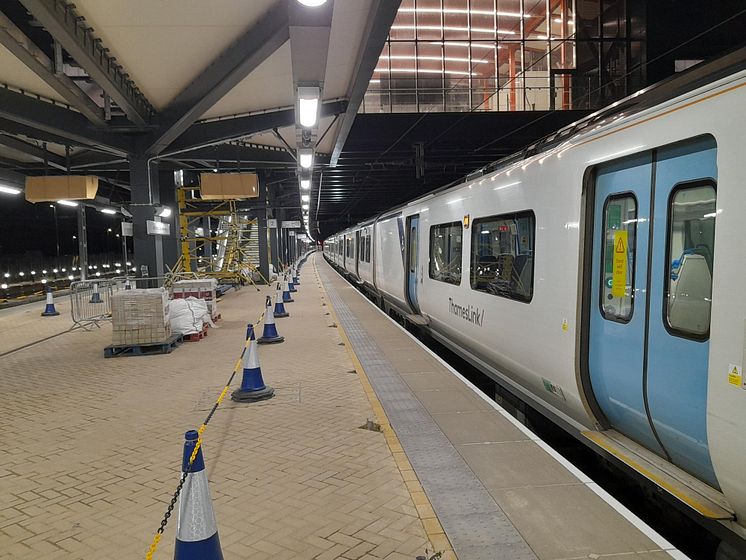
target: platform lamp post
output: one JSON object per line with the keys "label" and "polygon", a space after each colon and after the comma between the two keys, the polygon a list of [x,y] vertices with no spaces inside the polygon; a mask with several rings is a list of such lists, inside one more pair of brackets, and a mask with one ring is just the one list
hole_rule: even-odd
{"label": "platform lamp post", "polygon": [[57,259],[59,262],[60,254],[60,244],[59,235],[58,220],[56,206],[53,204],[48,205],[53,209],[54,222],[55,226],[56,246],[56,253]]}

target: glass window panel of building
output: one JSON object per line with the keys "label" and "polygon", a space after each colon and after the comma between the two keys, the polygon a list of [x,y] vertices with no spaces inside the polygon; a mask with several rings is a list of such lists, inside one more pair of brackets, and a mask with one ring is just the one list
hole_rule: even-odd
{"label": "glass window panel of building", "polygon": [[[627,34],[628,3],[636,0],[573,0],[403,0],[369,85],[362,108],[363,112],[398,112],[535,111],[598,108],[639,89],[644,81],[640,63],[645,55],[644,36]],[[638,13],[634,24],[640,25]],[[636,69],[634,73],[627,73],[628,68]]]}

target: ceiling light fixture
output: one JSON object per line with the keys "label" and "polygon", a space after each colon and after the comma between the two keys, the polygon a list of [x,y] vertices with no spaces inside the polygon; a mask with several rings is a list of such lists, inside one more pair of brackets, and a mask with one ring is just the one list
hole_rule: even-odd
{"label": "ceiling light fixture", "polygon": [[13,187],[8,186],[0,185],[0,192],[7,194],[16,195],[20,194],[22,192],[20,189]]}
{"label": "ceiling light fixture", "polygon": [[309,179],[300,179],[300,188],[306,190],[310,189],[311,184],[311,180]]}
{"label": "ceiling light fixture", "polygon": [[78,203],[74,201],[66,200],[58,200],[57,203],[64,206],[73,207],[77,207]]}
{"label": "ceiling light fixture", "polygon": [[167,218],[171,216],[172,212],[171,208],[166,206],[160,208],[157,215],[163,218]]}
{"label": "ceiling light fixture", "polygon": [[318,7],[326,3],[326,0],[298,0],[299,3],[305,6],[310,7]]}
{"label": "ceiling light fixture", "polygon": [[112,209],[108,208],[104,208],[99,211],[102,213],[103,213],[111,215],[115,215],[116,213],[116,211]]}
{"label": "ceiling light fixture", "polygon": [[298,89],[298,120],[300,125],[307,128],[312,128],[318,123],[318,112],[320,95],[320,91],[319,87],[301,86]]}
{"label": "ceiling light fixture", "polygon": [[310,200],[310,195],[306,195],[301,195],[301,201],[304,202],[309,202]]}
{"label": "ceiling light fixture", "polygon": [[299,148],[298,153],[299,163],[302,168],[306,169],[310,169],[313,165],[314,153],[312,148]]}

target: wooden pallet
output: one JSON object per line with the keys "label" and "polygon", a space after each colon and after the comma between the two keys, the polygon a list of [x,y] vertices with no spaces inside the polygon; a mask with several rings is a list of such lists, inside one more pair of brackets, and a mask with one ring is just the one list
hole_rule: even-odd
{"label": "wooden pallet", "polygon": [[108,358],[124,356],[142,356],[149,355],[168,354],[184,340],[181,334],[174,334],[165,341],[151,344],[131,345],[112,345],[104,348],[104,357]]}
{"label": "wooden pallet", "polygon": [[206,337],[208,333],[208,329],[209,325],[205,323],[201,332],[183,335],[183,340],[186,342],[196,342]]}

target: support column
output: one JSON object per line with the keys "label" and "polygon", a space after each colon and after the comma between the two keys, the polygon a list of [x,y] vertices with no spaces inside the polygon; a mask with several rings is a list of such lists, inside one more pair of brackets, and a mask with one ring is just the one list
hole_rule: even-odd
{"label": "support column", "polygon": [[259,199],[258,201],[259,207],[255,213],[258,231],[259,259],[259,270],[263,277],[269,282],[269,264],[270,260],[269,239],[269,231],[267,225],[267,188],[263,177],[260,177],[259,186]]}
{"label": "support column", "polygon": [[160,194],[158,183],[157,163],[148,161],[147,155],[138,155],[130,158],[131,211],[133,217],[134,265],[137,269],[136,275],[140,277],[151,277],[164,276],[163,236],[147,234],[147,220],[156,220],[155,215],[156,207],[160,205]]}
{"label": "support column", "polygon": [[88,261],[87,238],[86,209],[85,204],[78,204],[77,213],[77,218],[78,232],[77,236],[78,244],[80,280],[86,280],[88,276]]}
{"label": "support column", "polygon": [[161,218],[161,221],[168,223],[170,226],[170,232],[168,236],[162,236],[163,254],[164,265],[166,270],[172,269],[176,264],[180,256],[179,234],[178,219],[178,204],[176,198],[176,187],[174,179],[174,173],[171,171],[158,171],[158,186],[160,205],[169,207],[173,213],[167,218]]}

